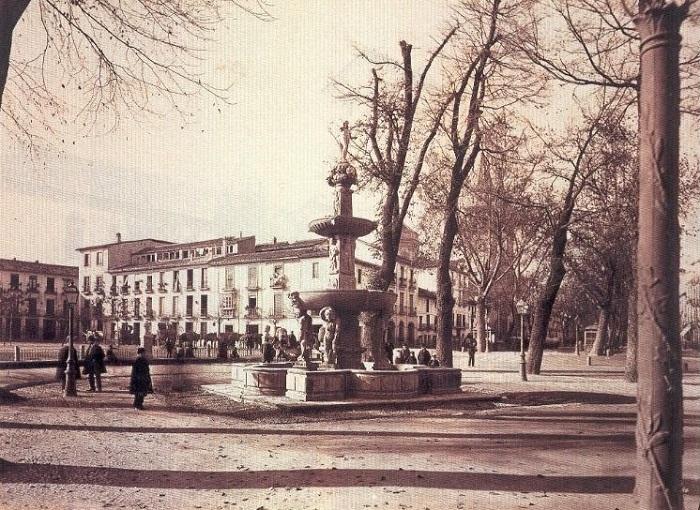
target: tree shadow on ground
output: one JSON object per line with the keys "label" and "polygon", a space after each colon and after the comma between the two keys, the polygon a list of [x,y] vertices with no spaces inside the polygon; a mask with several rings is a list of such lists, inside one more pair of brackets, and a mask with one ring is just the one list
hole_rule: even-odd
{"label": "tree shadow on ground", "polygon": [[536,405],[569,404],[575,403],[584,404],[632,404],[636,403],[636,397],[618,394],[590,392],[564,391],[528,391],[526,392],[508,392],[503,394],[503,401],[509,403],[523,405]]}
{"label": "tree shadow on ground", "polygon": [[[0,471],[4,483],[84,484],[87,480],[92,485],[140,488],[216,490],[233,489],[266,489],[272,487],[374,487],[378,486],[472,490],[486,491],[493,490],[525,492],[612,494],[632,494],[635,479],[631,476],[557,476],[534,474],[516,474],[440,471],[372,469],[320,469],[237,471],[197,471],[143,470],[88,466],[12,463],[0,461]],[[700,493],[700,480],[687,480],[685,486],[692,495]]]}

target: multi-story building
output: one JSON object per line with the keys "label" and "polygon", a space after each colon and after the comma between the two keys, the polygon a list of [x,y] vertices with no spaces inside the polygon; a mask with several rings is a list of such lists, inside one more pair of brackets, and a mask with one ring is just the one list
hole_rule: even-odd
{"label": "multi-story building", "polygon": [[0,336],[7,340],[31,339],[36,340],[55,340],[65,338],[68,330],[68,308],[63,295],[63,289],[78,278],[78,267],[5,259],[0,259]]}
{"label": "multi-story building", "polygon": [[[273,330],[280,327],[299,334],[297,320],[291,309],[288,295],[291,291],[318,290],[328,287],[328,247],[325,239],[257,244],[252,237],[228,237],[190,243],[173,243],[148,239],[79,249],[84,259],[80,267],[84,305],[84,326],[102,329],[108,339],[141,338],[145,333],[170,332],[178,335],[184,332],[259,334],[268,326]],[[397,345],[404,343],[417,346],[420,321],[418,310],[419,290],[418,238],[414,231],[407,229],[399,251],[394,282],[390,289],[397,294],[395,313],[388,325],[387,337]],[[358,240],[356,258],[356,280],[359,288],[365,288],[379,265],[376,248],[367,243]],[[120,249],[121,258],[117,264],[111,254],[114,249]],[[101,266],[96,266],[97,254],[104,251]],[[318,317],[313,317],[314,328],[318,329],[322,323]]]}

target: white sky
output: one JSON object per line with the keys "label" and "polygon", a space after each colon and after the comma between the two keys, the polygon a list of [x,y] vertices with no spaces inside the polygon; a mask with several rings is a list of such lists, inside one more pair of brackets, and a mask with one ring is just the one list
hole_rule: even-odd
{"label": "white sky", "polygon": [[[198,240],[225,235],[256,235],[259,241],[304,239],[314,236],[306,231],[309,220],[329,214],[333,197],[324,177],[339,153],[330,131],[337,132],[341,122],[357,117],[351,106],[335,99],[330,77],[361,83],[369,78],[369,67],[357,58],[354,45],[372,54],[398,55],[398,42],[403,38],[414,45],[414,66],[422,68],[423,52],[435,46],[429,37],[438,34],[448,10],[448,0],[314,1],[278,2],[270,9],[277,20],[265,23],[242,15],[220,27],[205,63],[207,76],[214,81],[233,80],[232,99],[236,104],[218,111],[206,95],[188,106],[197,115],[185,126],[177,115],[123,123],[116,132],[98,136],[67,135],[63,150],[51,149],[30,160],[24,147],[12,147],[7,133],[0,136],[0,257],[78,264],[75,247],[111,242],[118,231],[124,239],[151,237],[176,241]],[[373,217],[375,197],[355,195],[356,215]],[[17,30],[31,31],[25,22]],[[12,50],[22,51],[21,43]],[[692,248],[699,252],[696,240]]]}

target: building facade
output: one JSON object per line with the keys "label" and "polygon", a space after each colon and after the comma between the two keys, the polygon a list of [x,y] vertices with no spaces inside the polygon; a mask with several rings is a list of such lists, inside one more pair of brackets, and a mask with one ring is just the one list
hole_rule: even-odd
{"label": "building facade", "polygon": [[21,261],[14,259],[0,259],[0,335],[5,341],[22,340],[59,340],[65,338],[68,332],[68,308],[62,290],[71,283],[76,283],[79,274],[78,267]]}
{"label": "building facade", "polygon": [[[101,329],[109,341],[138,341],[144,334],[177,335],[191,331],[203,335],[214,333],[263,334],[268,325],[272,331],[283,328],[298,335],[298,324],[287,295],[293,291],[318,290],[329,287],[328,243],[325,239],[257,244],[254,236],[220,238],[192,243],[173,243],[148,239],[78,249],[82,258],[80,273],[84,329]],[[398,255],[394,285],[390,289],[397,294],[395,313],[387,327],[387,339],[398,345],[405,343],[414,346],[419,344],[419,329],[423,319],[419,313],[419,280],[421,272],[418,261],[418,241],[416,233],[408,229]],[[358,240],[356,258],[357,288],[365,288],[380,264],[376,249],[367,243]],[[318,330],[322,321],[313,315],[313,328]],[[112,253],[118,248],[120,255],[118,263]]]}

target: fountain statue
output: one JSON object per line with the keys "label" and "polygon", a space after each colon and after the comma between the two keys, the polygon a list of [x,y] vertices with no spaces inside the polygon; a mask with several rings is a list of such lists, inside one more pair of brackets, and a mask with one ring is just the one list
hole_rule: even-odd
{"label": "fountain statue", "polygon": [[369,318],[374,326],[377,316],[385,316],[392,308],[396,298],[395,293],[356,288],[355,255],[355,244],[357,238],[367,235],[376,229],[376,223],[370,220],[353,216],[351,187],[357,183],[357,173],[348,160],[348,150],[351,139],[348,123],[344,122],[342,130],[344,139],[340,146],[341,153],[340,160],[331,171],[326,180],[334,189],[334,215],[312,221],[309,226],[310,231],[329,239],[328,252],[329,281],[327,290],[296,292],[293,301],[295,308],[317,310],[324,322],[323,335],[326,356],[325,361],[326,368],[348,369],[363,369],[363,351],[366,359],[373,359],[376,368],[387,368],[382,350],[381,328],[374,327],[360,335],[360,318]]}

